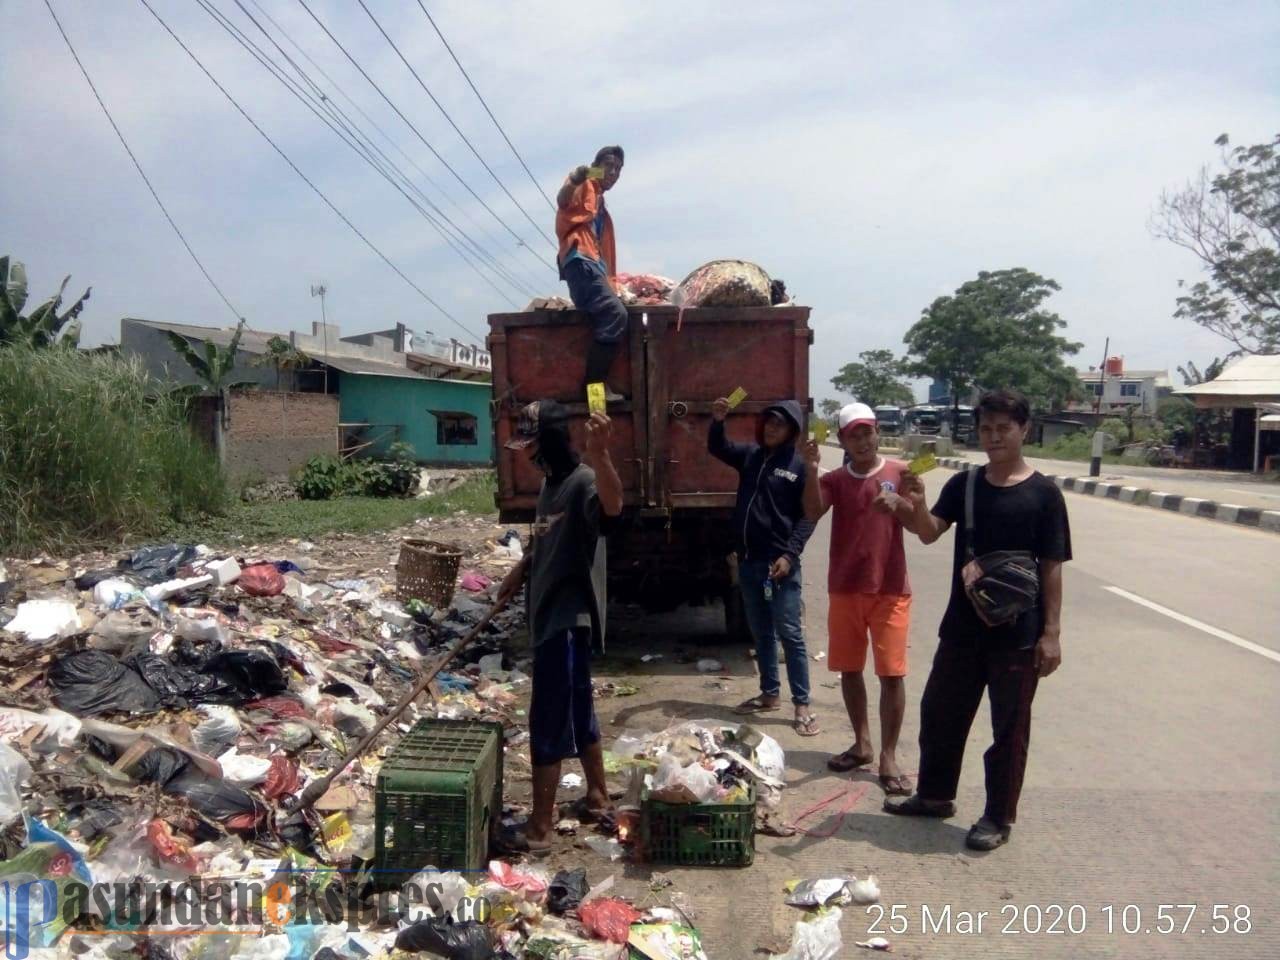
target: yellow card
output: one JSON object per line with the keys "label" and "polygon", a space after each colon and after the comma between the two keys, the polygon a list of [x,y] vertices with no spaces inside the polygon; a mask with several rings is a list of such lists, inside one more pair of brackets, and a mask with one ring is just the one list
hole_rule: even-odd
{"label": "yellow card", "polygon": [[920,455],[909,462],[908,466],[911,473],[918,476],[928,472],[938,467],[937,459],[935,454],[931,452],[927,452]]}
{"label": "yellow card", "polygon": [[599,180],[604,178],[604,171],[603,167],[597,166],[592,166],[588,168],[587,175],[588,179],[592,179]]}
{"label": "yellow card", "polygon": [[606,398],[605,385],[601,382],[591,383],[587,385],[587,400],[589,412],[593,414],[598,412],[601,413],[606,413]]}
{"label": "yellow card", "polygon": [[730,409],[736,408],[741,402],[747,398],[748,394],[743,388],[738,386],[727,398]]}
{"label": "yellow card", "polygon": [[825,443],[829,433],[829,423],[824,419],[817,419],[813,421],[813,435],[815,440],[820,444]]}

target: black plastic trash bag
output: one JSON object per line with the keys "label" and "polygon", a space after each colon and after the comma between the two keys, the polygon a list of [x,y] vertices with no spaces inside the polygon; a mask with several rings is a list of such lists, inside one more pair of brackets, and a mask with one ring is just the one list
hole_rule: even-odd
{"label": "black plastic trash bag", "polygon": [[548,888],[548,908],[553,914],[561,915],[567,911],[576,908],[580,905],[588,890],[586,869],[580,869],[558,871]]}
{"label": "black plastic trash bag", "polygon": [[84,650],[69,654],[56,660],[49,669],[48,682],[54,689],[54,702],[61,709],[80,717],[116,712],[129,713],[151,713],[160,708],[160,698],[138,672],[124,665],[104,651]]}
{"label": "black plastic trash bag", "polygon": [[164,789],[178,776],[186,770],[189,764],[188,758],[178,749],[166,747],[156,747],[141,756],[135,764],[126,772],[136,780],[146,783],[157,783]]}
{"label": "black plastic trash bag", "polygon": [[237,702],[238,691],[234,687],[217,677],[200,673],[174,664],[157,654],[145,653],[132,656],[122,661],[125,665],[137,671],[157,695],[162,706],[182,709],[191,704]]}
{"label": "black plastic trash bag", "polygon": [[247,820],[256,821],[267,813],[267,808],[246,791],[228,781],[211,779],[197,769],[189,768],[170,781],[164,788],[167,794],[183,797],[190,802],[193,808],[212,821],[223,823],[237,817],[243,817]]}
{"label": "black plastic trash bag", "polygon": [[474,921],[451,923],[438,917],[420,921],[399,931],[395,943],[395,949],[413,952],[428,951],[447,960],[493,960],[495,953],[492,935],[487,925]]}
{"label": "black plastic trash bag", "polygon": [[207,661],[201,671],[204,675],[218,679],[227,692],[216,696],[205,696],[199,702],[207,703],[238,704],[271,696],[284,692],[289,684],[275,657],[261,649],[226,651],[216,654]]}
{"label": "black plastic trash bag", "polygon": [[134,575],[151,583],[159,583],[175,578],[179,569],[195,560],[198,555],[195,547],[190,545],[171,544],[140,549],[120,562],[120,570]]}

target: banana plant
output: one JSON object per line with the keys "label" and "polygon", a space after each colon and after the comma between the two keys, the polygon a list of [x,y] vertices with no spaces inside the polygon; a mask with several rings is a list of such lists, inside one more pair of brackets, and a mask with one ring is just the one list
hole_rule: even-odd
{"label": "banana plant", "polygon": [[280,391],[282,374],[286,371],[294,371],[308,366],[312,360],[307,354],[293,347],[291,343],[283,337],[277,335],[271,337],[266,343],[266,352],[251,362],[256,367],[273,367],[276,372],[276,388]]}
{"label": "banana plant", "polygon": [[75,348],[79,343],[81,328],[78,318],[91,294],[91,286],[65,311],[59,312],[70,277],[64,278],[58,293],[24,317],[21,312],[27,301],[28,283],[24,265],[6,255],[0,258],[0,337],[0,344],[25,344],[37,349],[57,345]]}
{"label": "banana plant", "polygon": [[164,331],[173,349],[191,368],[203,384],[200,392],[214,395],[217,413],[214,422],[214,445],[220,463],[225,457],[224,432],[228,425],[228,406],[225,393],[232,387],[240,384],[226,382],[234,367],[245,323],[243,319],[237,325],[227,348],[222,348],[207,339],[204,343],[204,352],[203,356],[183,337],[171,331]]}
{"label": "banana plant", "polygon": [[238,324],[227,348],[222,348],[211,341],[204,341],[204,356],[194,349],[187,339],[171,331],[164,331],[173,349],[190,366],[202,383],[207,392],[220,395],[228,385],[225,380],[234,368],[245,321],[241,320]]}

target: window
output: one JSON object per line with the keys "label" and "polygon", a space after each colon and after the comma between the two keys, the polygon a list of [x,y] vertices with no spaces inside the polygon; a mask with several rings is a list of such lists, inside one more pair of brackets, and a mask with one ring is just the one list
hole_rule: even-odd
{"label": "window", "polygon": [[1126,382],[1121,384],[1121,397],[1139,397],[1139,384],[1135,382],[1130,383]]}
{"label": "window", "polygon": [[1093,396],[1100,397],[1103,395],[1103,384],[1098,382],[1094,382],[1090,384],[1090,391]]}
{"label": "window", "polygon": [[437,444],[443,446],[467,445],[472,446],[478,444],[477,418],[465,412],[449,411],[428,411],[436,418],[437,430]]}

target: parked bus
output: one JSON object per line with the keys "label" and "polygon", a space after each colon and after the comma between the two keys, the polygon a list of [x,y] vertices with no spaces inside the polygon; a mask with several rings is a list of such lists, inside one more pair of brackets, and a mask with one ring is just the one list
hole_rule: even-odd
{"label": "parked bus", "polygon": [[893,405],[878,405],[874,409],[878,430],[882,436],[897,436],[902,432],[903,412],[899,406]]}

